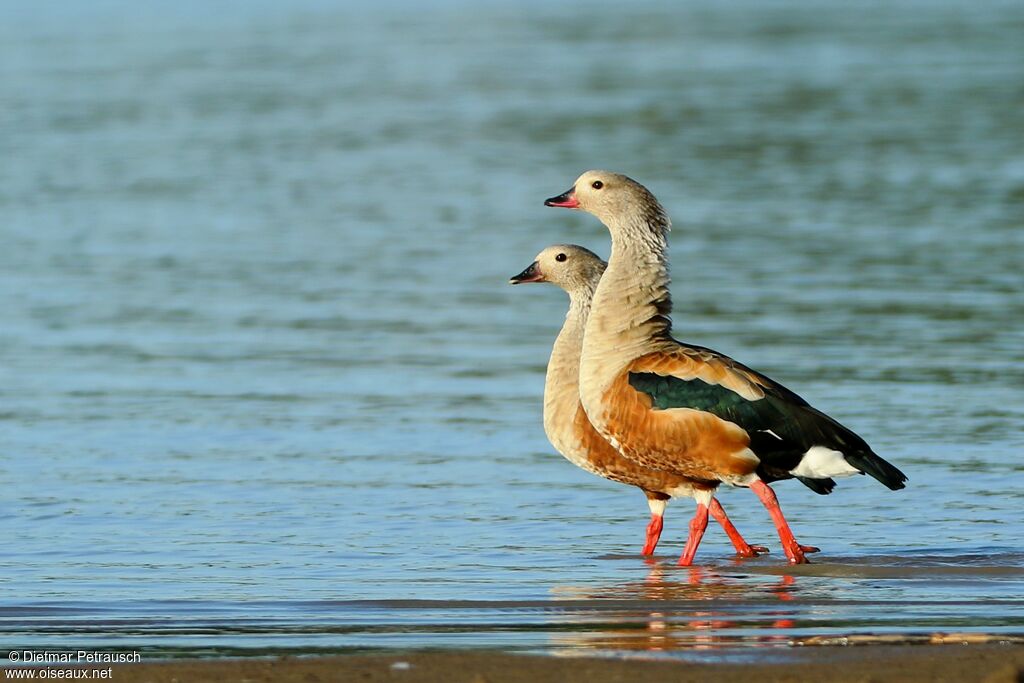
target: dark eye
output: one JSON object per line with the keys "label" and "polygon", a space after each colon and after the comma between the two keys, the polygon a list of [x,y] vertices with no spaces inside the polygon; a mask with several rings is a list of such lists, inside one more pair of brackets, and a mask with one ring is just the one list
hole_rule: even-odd
{"label": "dark eye", "polygon": [[567,255],[564,253],[560,253],[556,255],[555,260],[559,262],[563,262],[567,260]]}
{"label": "dark eye", "polygon": [[596,190],[600,190],[603,186],[603,182],[599,180],[595,180],[592,184],[592,188]]}

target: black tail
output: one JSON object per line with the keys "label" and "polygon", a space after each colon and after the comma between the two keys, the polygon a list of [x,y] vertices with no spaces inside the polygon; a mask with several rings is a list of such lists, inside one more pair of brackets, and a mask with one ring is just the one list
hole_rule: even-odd
{"label": "black tail", "polygon": [[850,465],[871,476],[891,490],[905,489],[906,475],[890,463],[871,451],[853,453],[844,453],[843,456]]}
{"label": "black tail", "polygon": [[814,479],[797,476],[796,479],[816,493],[820,495],[827,495],[832,492],[837,483],[831,478],[821,479]]}

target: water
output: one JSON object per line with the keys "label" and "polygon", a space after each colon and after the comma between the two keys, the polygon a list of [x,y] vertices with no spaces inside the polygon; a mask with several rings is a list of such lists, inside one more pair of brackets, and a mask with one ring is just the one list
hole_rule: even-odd
{"label": "water", "polygon": [[[0,281],[5,323],[0,330],[0,642],[10,648],[139,648],[146,657],[465,646],[577,653],[634,651],[724,657],[824,636],[950,632],[1024,634],[1024,465],[1024,300],[1021,296],[1024,203],[1022,9],[1019,3],[881,3],[852,11],[837,3],[550,3],[356,7],[323,2],[156,6],[112,0],[60,8],[0,7]],[[855,429],[910,476],[910,488],[893,494],[864,477],[845,481],[827,498],[787,482],[776,487],[800,540],[824,548],[812,566],[787,569],[768,518],[748,491],[724,491],[721,499],[747,538],[775,549],[767,558],[735,562],[723,534],[711,527],[692,570],[675,568],[691,505],[671,505],[657,562],[637,558],[647,510],[639,493],[584,474],[551,453],[540,426],[543,367],[566,302],[554,289],[504,284],[550,242],[575,241],[607,254],[607,232],[590,217],[540,206],[589,166],[623,170],[649,185],[671,212],[677,336],[730,353],[783,382]]]}

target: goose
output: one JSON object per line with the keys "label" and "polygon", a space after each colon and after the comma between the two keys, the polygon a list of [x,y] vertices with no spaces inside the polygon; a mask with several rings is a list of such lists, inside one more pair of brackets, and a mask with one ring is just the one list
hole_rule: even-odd
{"label": "goose", "polygon": [[[675,497],[694,496],[697,491],[713,490],[719,483],[692,479],[673,473],[644,467],[624,457],[597,433],[587,418],[579,399],[579,364],[584,332],[594,292],[607,264],[595,254],[579,245],[559,244],[545,248],[525,270],[510,279],[511,284],[547,282],[558,286],[568,294],[570,303],[563,326],[555,340],[547,367],[544,393],[543,426],[550,442],[565,458],[582,469],[610,480],[639,487],[646,496],[651,515],[642,552],[647,557],[654,553],[663,528],[663,516],[668,500]],[[769,551],[763,546],[748,544],[736,529],[717,500],[711,499],[710,512],[724,529],[740,557],[753,557]],[[688,541],[684,554],[691,563],[698,544]]]}
{"label": "goose", "polygon": [[[586,324],[580,364],[580,398],[592,426],[627,458],[646,467],[664,470],[697,480],[715,481],[752,489],[770,514],[790,564],[807,563],[806,553],[816,549],[798,543],[768,482],[795,477],[821,495],[831,492],[835,477],[866,473],[893,491],[903,488],[907,478],[900,470],[873,452],[863,439],[776,381],[719,352],[673,339],[667,244],[670,221],[663,207],[646,187],[626,176],[606,171],[587,171],[563,194],[545,200],[546,205],[590,212],[608,228],[612,243],[609,264],[593,296],[591,313]],[[690,525],[699,544],[715,489],[696,490],[697,511]]]}

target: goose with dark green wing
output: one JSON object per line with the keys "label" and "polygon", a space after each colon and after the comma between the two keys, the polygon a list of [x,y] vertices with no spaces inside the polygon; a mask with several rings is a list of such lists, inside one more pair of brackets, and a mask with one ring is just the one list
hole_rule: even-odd
{"label": "goose with dark green wing", "polygon": [[[604,223],[613,238],[610,261],[595,293],[585,332],[580,367],[580,398],[589,419],[598,432],[628,458],[647,467],[753,489],[773,519],[790,563],[804,563],[809,547],[798,544],[768,482],[795,477],[819,493],[829,493],[835,485],[833,478],[866,472],[892,490],[903,488],[906,476],[873,452],[863,439],[780,384],[716,351],[682,343],[672,337],[667,247],[670,222],[664,208],[646,188],[624,175],[603,171],[587,171],[567,193],[546,200],[547,205],[588,211]],[[690,564],[707,520],[712,493],[697,494],[697,512],[691,523],[691,539],[679,564]]]}
{"label": "goose with dark green wing", "polygon": [[685,379],[648,372],[630,372],[628,381],[633,388],[650,396],[654,409],[688,408],[708,412],[742,427],[750,438],[749,448],[760,458],[757,474],[765,483],[795,477],[818,493],[829,494],[836,484],[830,477],[857,474],[868,474],[892,490],[904,489],[906,477],[902,472],[874,453],[863,439],[837,421],[812,407],[798,395],[746,368],[748,373],[763,380],[764,396],[751,400],[721,385],[710,384],[699,378]]}

